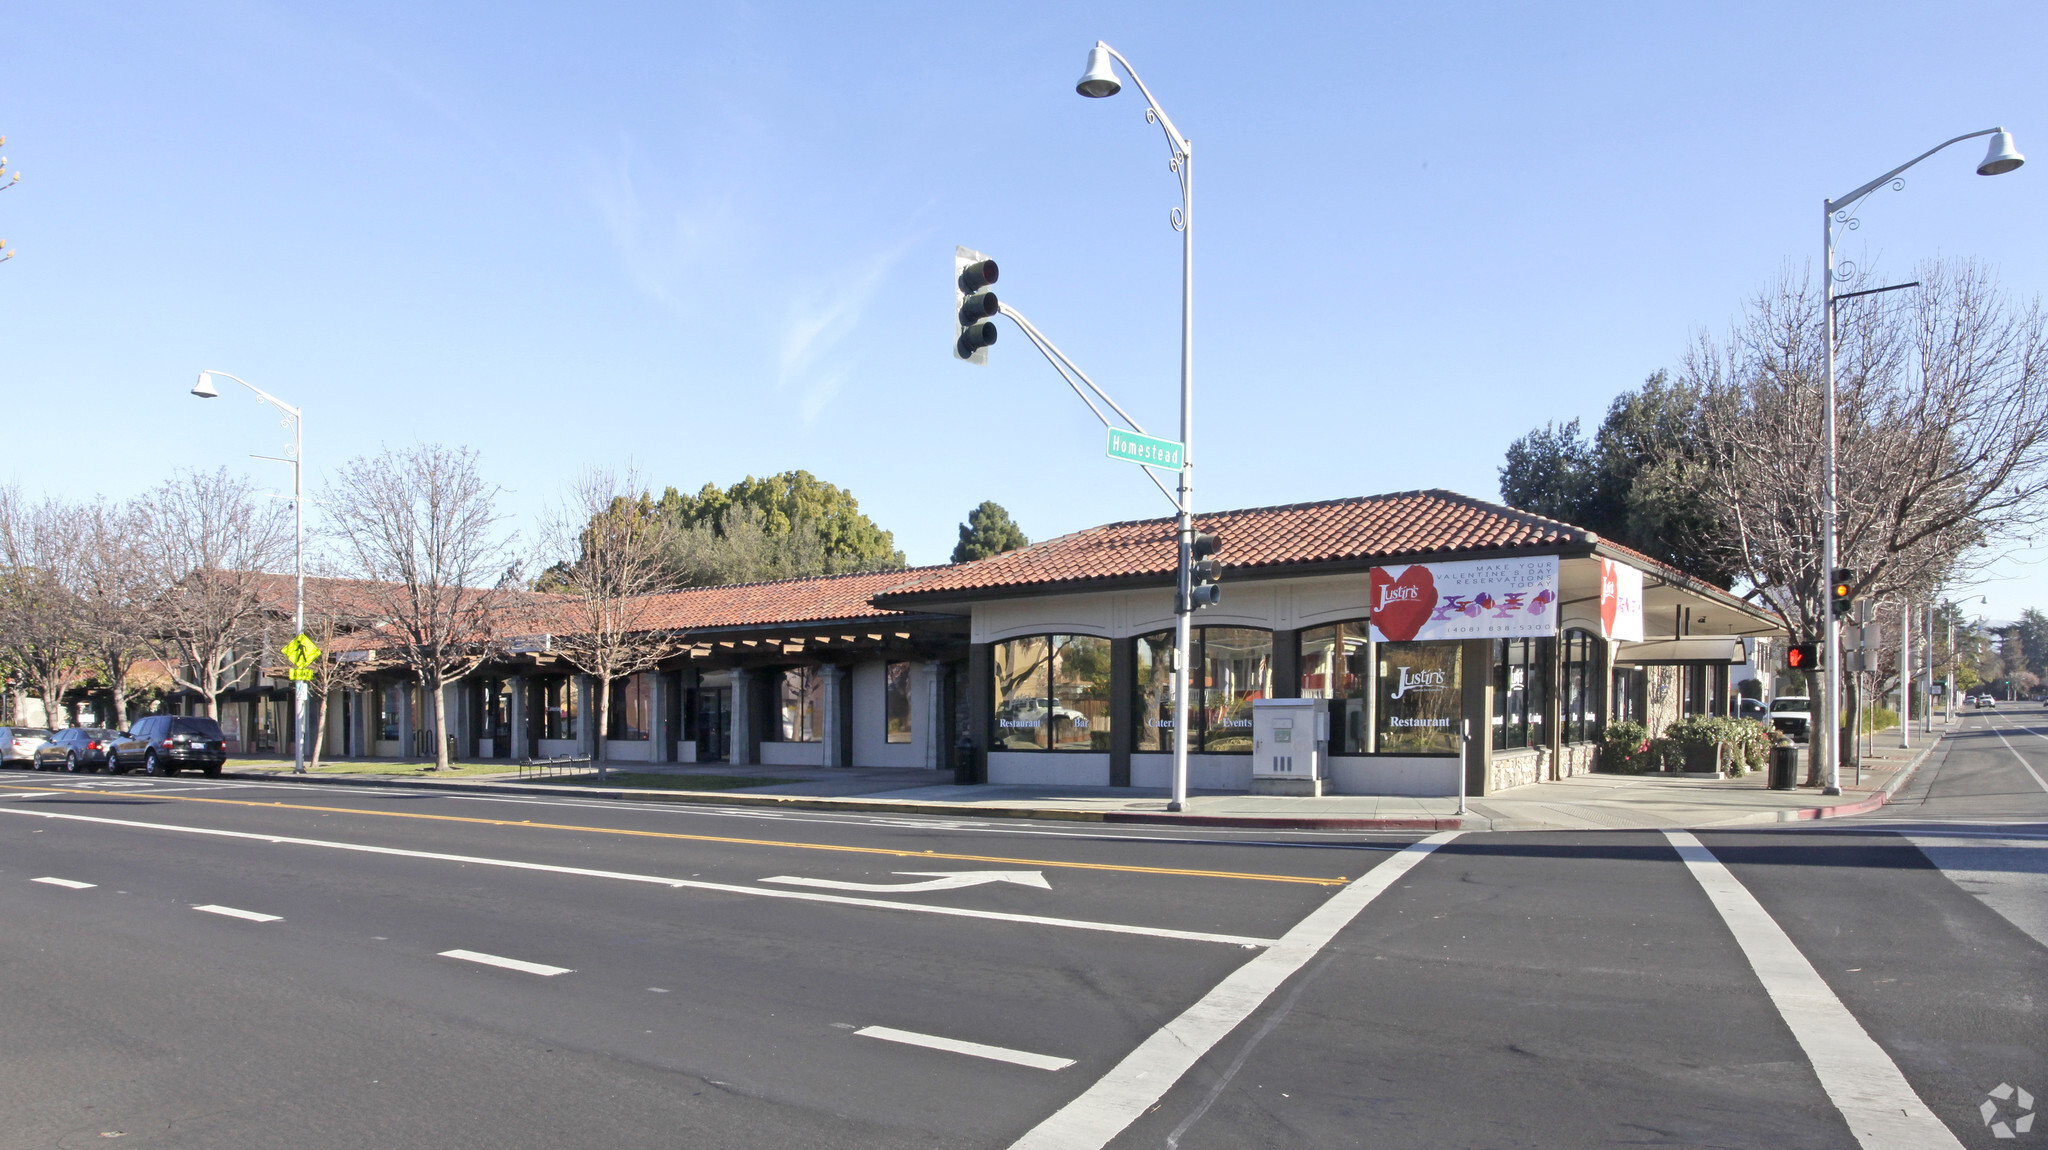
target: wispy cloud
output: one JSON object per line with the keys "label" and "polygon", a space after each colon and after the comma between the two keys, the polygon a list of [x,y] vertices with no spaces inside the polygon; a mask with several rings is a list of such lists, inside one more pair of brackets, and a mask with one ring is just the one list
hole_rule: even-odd
{"label": "wispy cloud", "polygon": [[639,290],[677,315],[691,311],[692,295],[708,280],[705,271],[719,239],[731,236],[740,224],[735,197],[729,189],[703,193],[692,203],[649,209],[635,170],[631,141],[622,138],[618,158],[606,166],[587,169],[584,188],[631,281]]}
{"label": "wispy cloud", "polygon": [[852,370],[841,347],[859,325],[862,314],[902,258],[925,238],[922,234],[908,237],[864,260],[839,277],[825,297],[799,300],[794,313],[782,324],[776,391],[796,395],[799,414],[806,428],[813,425],[843,385]]}

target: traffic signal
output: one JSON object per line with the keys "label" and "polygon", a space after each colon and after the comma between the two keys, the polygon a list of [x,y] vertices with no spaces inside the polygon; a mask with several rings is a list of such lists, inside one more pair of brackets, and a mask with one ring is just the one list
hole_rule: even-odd
{"label": "traffic signal", "polygon": [[1806,671],[1819,667],[1818,648],[1813,644],[1797,644],[1787,647],[1784,667],[1789,671]]}
{"label": "traffic signal", "polygon": [[956,247],[956,340],[954,351],[955,357],[977,364],[986,364],[988,346],[997,341],[997,329],[991,321],[999,313],[1000,303],[995,293],[989,289],[998,279],[998,267],[995,261],[964,247]]}
{"label": "traffic signal", "polygon": [[1192,609],[1214,606],[1220,601],[1221,563],[1215,556],[1221,546],[1217,535],[1199,532],[1194,534],[1190,547],[1191,570],[1190,575]]}
{"label": "traffic signal", "polygon": [[1852,591],[1855,580],[1855,570],[1845,568],[1835,568],[1832,573],[1830,586],[1831,606],[1831,613],[1837,617],[1848,617],[1852,610]]}

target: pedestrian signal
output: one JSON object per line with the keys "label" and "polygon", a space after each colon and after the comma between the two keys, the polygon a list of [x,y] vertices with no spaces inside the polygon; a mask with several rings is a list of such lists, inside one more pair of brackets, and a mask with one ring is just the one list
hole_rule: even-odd
{"label": "pedestrian signal", "polygon": [[1818,648],[1813,644],[1797,644],[1787,648],[1785,660],[1785,669],[1791,671],[1805,671],[1819,667]]}

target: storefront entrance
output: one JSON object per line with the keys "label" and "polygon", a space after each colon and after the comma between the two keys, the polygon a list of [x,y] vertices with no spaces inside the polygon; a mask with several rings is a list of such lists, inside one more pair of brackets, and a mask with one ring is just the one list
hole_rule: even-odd
{"label": "storefront entrance", "polygon": [[687,725],[697,745],[697,762],[727,762],[730,757],[731,691],[729,687],[704,687],[689,691]]}

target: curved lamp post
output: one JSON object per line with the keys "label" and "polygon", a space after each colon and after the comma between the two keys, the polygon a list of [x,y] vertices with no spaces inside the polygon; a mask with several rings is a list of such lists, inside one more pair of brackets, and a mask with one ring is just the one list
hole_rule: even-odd
{"label": "curved lamp post", "polygon": [[1090,49],[1084,74],[1075,87],[1083,97],[1106,98],[1116,94],[1123,88],[1112,63],[1120,64],[1147,101],[1147,120],[1160,125],[1170,149],[1169,169],[1179,178],[1183,204],[1170,213],[1170,225],[1181,233],[1183,254],[1180,437],[1183,448],[1177,495],[1177,576],[1176,580],[1173,757],[1172,797],[1167,809],[1179,812],[1187,805],[1188,711],[1192,613],[1191,548],[1194,532],[1192,521],[1192,196],[1189,142],[1177,129],[1127,60],[1102,40]]}
{"label": "curved lamp post", "polygon": [[[256,394],[260,401],[268,403],[283,412],[294,433],[293,454],[289,459],[266,456],[251,456],[256,458],[288,463],[293,467],[294,479],[293,499],[295,508],[295,635],[304,632],[304,570],[303,553],[304,501],[302,479],[302,415],[300,410],[229,373],[202,370],[190,393],[201,398],[215,398],[220,395],[212,381],[212,376],[220,376],[241,384]],[[305,680],[294,680],[294,773],[304,773],[308,691]]]}
{"label": "curved lamp post", "polygon": [[[1867,293],[1836,294],[1835,225],[1852,223],[1852,209],[1873,191],[1897,179],[1903,172],[1945,148],[1968,139],[1992,136],[1985,158],[1975,169],[1980,176],[1995,176],[2015,170],[2025,162],[2015,147],[2010,133],[2000,126],[1952,138],[1839,198],[1824,201],[1824,265],[1826,368],[1824,497],[1822,574],[1831,581],[1837,568],[1836,379],[1836,311],[1838,299]],[[1822,741],[1826,766],[1823,794],[1840,795],[1840,667],[1839,624],[1831,605],[1825,616],[1824,683],[1820,729],[1827,734]]]}

